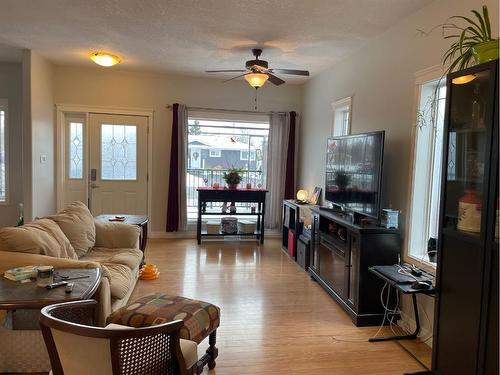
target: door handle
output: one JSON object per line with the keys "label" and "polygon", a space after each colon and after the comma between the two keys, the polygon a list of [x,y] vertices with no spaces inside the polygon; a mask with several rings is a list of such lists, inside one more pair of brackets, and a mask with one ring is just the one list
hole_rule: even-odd
{"label": "door handle", "polygon": [[95,189],[95,188],[99,188],[100,186],[93,182],[90,184],[90,188]]}

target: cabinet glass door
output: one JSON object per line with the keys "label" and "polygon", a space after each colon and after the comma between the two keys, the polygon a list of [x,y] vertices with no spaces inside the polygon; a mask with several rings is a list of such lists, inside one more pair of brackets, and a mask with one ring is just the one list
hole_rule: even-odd
{"label": "cabinet glass door", "polygon": [[455,78],[451,81],[450,104],[448,115],[448,153],[446,169],[446,187],[444,213],[444,230],[456,231],[468,237],[480,237],[483,206],[484,206],[483,198],[485,190],[485,165],[489,162],[485,158],[486,151],[488,153],[491,134],[493,95],[494,84],[491,70],[483,70],[469,76],[472,80],[464,84],[458,84]]}

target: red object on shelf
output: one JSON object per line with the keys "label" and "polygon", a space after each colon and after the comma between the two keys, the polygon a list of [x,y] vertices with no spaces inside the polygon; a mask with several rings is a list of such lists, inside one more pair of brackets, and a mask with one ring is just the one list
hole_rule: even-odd
{"label": "red object on shelf", "polygon": [[481,198],[476,191],[468,189],[467,188],[464,192],[463,196],[459,197],[459,202],[471,204],[475,204],[477,209],[480,210],[481,208],[482,203]]}
{"label": "red object on shelf", "polygon": [[295,247],[295,243],[296,235],[294,231],[290,230],[288,232],[288,253],[291,257],[295,258],[296,251]]}

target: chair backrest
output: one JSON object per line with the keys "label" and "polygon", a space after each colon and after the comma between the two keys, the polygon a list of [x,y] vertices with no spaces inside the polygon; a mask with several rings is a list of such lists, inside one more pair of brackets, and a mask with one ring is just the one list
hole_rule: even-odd
{"label": "chair backrest", "polygon": [[185,363],[179,344],[180,336],[179,331],[182,325],[182,321],[176,321],[149,327],[129,329],[108,329],[91,326],[93,314],[97,301],[88,300],[63,303],[48,306],[42,309],[40,319],[40,325],[51,363],[53,375],[69,375],[98,374],[102,375],[161,374],[186,374]]}

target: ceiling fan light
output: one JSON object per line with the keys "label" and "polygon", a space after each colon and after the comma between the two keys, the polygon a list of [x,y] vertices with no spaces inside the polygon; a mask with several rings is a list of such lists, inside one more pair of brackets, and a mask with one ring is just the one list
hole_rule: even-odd
{"label": "ceiling fan light", "polygon": [[114,66],[115,65],[121,62],[121,60],[118,56],[102,52],[95,52],[90,55],[91,60],[95,63],[101,66],[108,67]]}
{"label": "ceiling fan light", "polygon": [[244,77],[247,82],[253,87],[257,89],[263,86],[268,79],[269,78],[267,74],[261,73],[249,73],[244,76]]}

